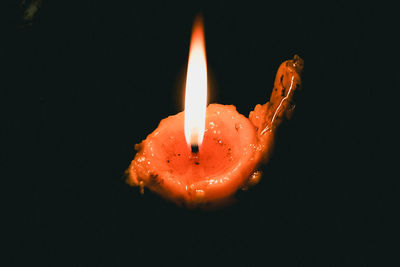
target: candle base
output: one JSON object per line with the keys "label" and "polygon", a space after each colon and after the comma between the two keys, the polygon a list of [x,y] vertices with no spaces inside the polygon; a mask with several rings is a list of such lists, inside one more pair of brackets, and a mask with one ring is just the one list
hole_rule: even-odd
{"label": "candle base", "polygon": [[269,102],[263,105],[257,105],[247,118],[237,112],[235,107],[231,105],[210,104],[206,111],[206,127],[200,155],[198,147],[192,147],[188,149],[184,134],[184,116],[183,112],[165,119],[161,121],[157,129],[152,133],[140,144],[134,147],[139,150],[127,171],[128,178],[127,182],[134,186],[145,187],[176,203],[191,208],[197,207],[206,208],[222,206],[233,202],[235,192],[239,189],[246,190],[260,181],[261,173],[258,169],[259,164],[267,161],[273,148],[276,129],[283,120],[290,117],[294,109],[293,96],[295,91],[300,88],[301,84],[300,74],[303,68],[303,60],[296,55],[294,59],[283,62],[279,68],[276,77],[273,91]]}

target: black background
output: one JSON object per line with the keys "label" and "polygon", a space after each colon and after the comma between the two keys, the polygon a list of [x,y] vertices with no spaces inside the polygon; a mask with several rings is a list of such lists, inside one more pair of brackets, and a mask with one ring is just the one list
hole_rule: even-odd
{"label": "black background", "polygon": [[[206,266],[236,265],[247,266],[338,266],[360,264],[380,265],[392,264],[396,246],[389,245],[394,239],[394,212],[389,206],[398,192],[393,178],[374,167],[381,157],[382,132],[374,131],[382,117],[377,111],[383,97],[378,90],[380,73],[372,68],[381,56],[376,50],[377,36],[383,36],[378,22],[386,15],[374,6],[362,5],[349,6],[345,0],[322,4],[279,1],[260,3],[222,1],[185,3],[116,1],[45,1],[30,25],[22,20],[22,8],[16,3],[8,5],[4,15],[6,19],[1,52],[2,62],[6,68],[1,88],[1,177],[6,239],[6,266],[131,266],[154,265],[189,266],[202,264]],[[183,102],[183,89],[192,22],[198,11],[204,15],[210,84],[210,102],[236,105],[239,112],[247,116],[257,103],[265,103],[270,95],[277,69],[281,62],[299,54],[304,60],[303,90],[297,94],[297,105],[293,118],[280,128],[273,158],[263,169],[264,177],[259,185],[247,192],[238,194],[239,202],[225,209],[209,212],[179,208],[149,192],[141,196],[138,189],[126,185],[122,176],[134,156],[134,146],[155,129],[161,119],[181,111]]]}

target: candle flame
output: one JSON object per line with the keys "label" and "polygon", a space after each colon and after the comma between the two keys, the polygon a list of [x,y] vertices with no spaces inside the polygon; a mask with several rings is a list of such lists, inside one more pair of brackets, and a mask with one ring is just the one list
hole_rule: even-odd
{"label": "candle flame", "polygon": [[204,34],[204,26],[202,17],[198,16],[195,20],[193,27],[190,48],[187,73],[185,95],[185,129],[184,127],[186,141],[189,146],[201,147],[204,135],[207,100],[207,73],[206,58]]}

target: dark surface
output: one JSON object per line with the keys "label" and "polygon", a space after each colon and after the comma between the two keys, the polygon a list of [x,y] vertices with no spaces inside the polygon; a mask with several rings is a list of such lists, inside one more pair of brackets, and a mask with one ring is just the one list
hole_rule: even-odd
{"label": "dark surface", "polygon": [[[188,266],[200,264],[204,266],[240,265],[245,266],[337,266],[365,264],[377,267],[392,263],[396,246],[389,245],[394,239],[394,216],[389,204],[399,192],[392,177],[374,168],[381,157],[382,132],[371,130],[371,122],[380,121],[380,115],[371,108],[382,104],[378,79],[364,79],[379,74],[372,68],[379,56],[373,53],[377,35],[382,33],[377,24],[383,14],[373,6],[350,6],[340,2],[316,5],[275,1],[269,5],[235,4],[227,1],[210,4],[128,3],[81,1],[76,5],[66,1],[45,1],[30,26],[21,20],[21,8],[16,4],[9,6],[1,58],[7,69],[1,87],[1,131],[0,172],[5,207],[6,237],[5,266],[142,266],[139,262],[155,265]],[[155,129],[161,119],[182,110],[183,88],[192,20],[200,10],[204,16],[212,103],[235,104],[239,112],[247,116],[257,103],[266,103],[271,92],[276,72],[281,62],[298,53],[305,61],[303,91],[297,95],[297,105],[293,118],[280,129],[273,158],[263,169],[265,174],[260,184],[250,191],[237,195],[240,201],[233,206],[214,212],[192,211],[177,207],[148,192],[141,196],[138,189],[125,184],[122,175],[134,156],[134,146]]]}

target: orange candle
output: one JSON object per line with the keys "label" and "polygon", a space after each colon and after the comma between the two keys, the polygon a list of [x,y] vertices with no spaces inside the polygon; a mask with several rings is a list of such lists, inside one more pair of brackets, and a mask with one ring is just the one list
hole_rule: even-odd
{"label": "orange candle", "polygon": [[257,105],[248,118],[238,113],[233,105],[207,104],[207,73],[203,23],[202,18],[198,17],[195,21],[193,28],[189,57],[185,97],[185,111],[169,117],[161,121],[157,129],[143,141],[134,147],[138,151],[127,171],[129,184],[140,187],[142,193],[146,187],[168,199],[188,207],[205,207],[219,205],[231,202],[235,192],[239,189],[246,189],[260,180],[262,174],[257,168],[262,162],[266,162],[272,150],[276,127],[280,124],[285,117],[289,117],[294,109],[293,92],[301,86],[300,74],[303,68],[303,60],[296,55],[292,60],[284,61],[278,70],[270,101],[263,105]]}

